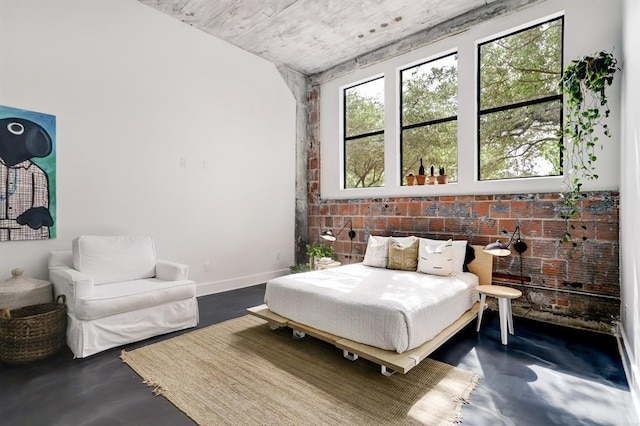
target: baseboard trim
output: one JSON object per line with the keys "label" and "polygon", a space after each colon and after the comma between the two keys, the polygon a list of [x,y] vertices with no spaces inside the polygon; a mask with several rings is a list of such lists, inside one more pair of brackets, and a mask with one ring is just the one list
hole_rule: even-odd
{"label": "baseboard trim", "polygon": [[259,284],[264,283],[269,280],[289,273],[288,268],[279,270],[229,279],[202,283],[198,283],[196,293],[197,296],[202,296],[212,294],[248,287]]}
{"label": "baseboard trim", "polygon": [[636,421],[640,420],[640,371],[638,371],[638,366],[634,357],[633,353],[627,345],[628,339],[622,323],[618,322],[617,327],[619,332],[616,333],[616,337],[625,373],[629,386],[635,411]]}

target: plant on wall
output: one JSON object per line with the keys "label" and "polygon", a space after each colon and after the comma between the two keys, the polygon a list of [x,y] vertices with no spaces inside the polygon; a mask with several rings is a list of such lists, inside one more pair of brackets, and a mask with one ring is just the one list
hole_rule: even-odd
{"label": "plant on wall", "polygon": [[563,242],[573,241],[573,236],[571,232],[576,227],[568,221],[580,214],[578,205],[584,195],[581,191],[584,180],[594,180],[599,178],[594,165],[597,160],[596,149],[598,145],[600,130],[604,136],[611,137],[609,128],[605,121],[611,115],[605,89],[612,84],[617,62],[614,56],[608,52],[602,51],[593,55],[588,55],[573,61],[563,70],[559,84],[561,92],[566,96],[566,121],[561,135],[564,139],[560,139],[559,146],[569,168],[565,174],[565,180],[561,194],[564,204],[564,208],[561,215],[566,224],[565,233],[562,238]]}

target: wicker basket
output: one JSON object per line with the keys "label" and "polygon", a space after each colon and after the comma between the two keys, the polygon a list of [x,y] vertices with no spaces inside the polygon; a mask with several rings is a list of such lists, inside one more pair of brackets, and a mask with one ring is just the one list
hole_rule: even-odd
{"label": "wicker basket", "polygon": [[66,312],[66,299],[64,295],[59,295],[55,303],[47,303],[28,306],[12,310],[4,309],[0,312],[0,361],[9,364],[24,364],[43,359],[57,352],[65,344],[66,326],[67,319]]}
{"label": "wicker basket", "polygon": [[27,277],[23,275],[23,269],[16,268],[11,271],[12,277],[0,283],[0,309],[5,308],[10,310],[32,305],[48,303],[53,303],[52,291],[52,287],[50,282]]}

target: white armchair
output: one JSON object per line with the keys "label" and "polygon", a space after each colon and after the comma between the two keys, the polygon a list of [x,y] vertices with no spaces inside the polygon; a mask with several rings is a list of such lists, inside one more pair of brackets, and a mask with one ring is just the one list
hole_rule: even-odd
{"label": "white armchair", "polygon": [[144,236],[82,236],[75,239],[71,251],[51,252],[49,262],[49,276],[56,294],[66,294],[68,313],[67,344],[77,358],[82,358],[110,348],[170,332],[196,326],[199,318],[195,282],[188,280],[188,266],[156,259],[153,238]]}

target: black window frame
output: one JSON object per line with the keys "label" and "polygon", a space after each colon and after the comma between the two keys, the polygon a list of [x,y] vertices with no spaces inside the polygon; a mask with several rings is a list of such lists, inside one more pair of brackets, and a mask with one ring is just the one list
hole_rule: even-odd
{"label": "black window frame", "polygon": [[[343,180],[342,185],[343,189],[358,189],[356,188],[347,188],[347,142],[351,140],[362,139],[373,136],[383,135],[383,140],[385,131],[384,125],[381,131],[369,132],[362,134],[347,136],[347,90],[382,79],[384,82],[385,76],[383,75],[342,88],[343,106],[342,104],[343,126],[343,166]],[[386,109],[386,103],[383,98],[383,105]],[[382,187],[385,185],[380,185],[378,187]],[[368,187],[363,187],[363,189]]]}
{"label": "black window frame", "polygon": [[[458,120],[458,114],[453,116],[430,120],[422,122],[410,124],[405,126],[403,122],[404,117],[403,110],[404,101],[403,96],[403,72],[429,63],[437,61],[450,56],[458,55],[460,53],[456,50],[455,52],[446,53],[431,59],[400,69],[398,74],[399,106],[399,137],[400,141],[399,152],[399,168],[400,186],[404,186],[403,180],[404,176],[403,169],[403,149],[404,143],[403,138],[405,130],[410,130],[415,128],[424,127],[431,125],[435,125]],[[459,87],[457,77],[456,79],[456,93]],[[456,58],[456,72],[458,72],[457,62]],[[459,142],[456,137],[456,142],[459,148]],[[458,110],[458,104],[456,104],[456,110]]]}
{"label": "black window frame", "polygon": [[476,179],[478,182],[499,181],[505,180],[554,177],[564,175],[564,150],[560,148],[559,171],[559,175],[535,176],[525,176],[497,179],[481,179],[481,133],[480,124],[482,115],[505,111],[523,107],[545,103],[557,100],[561,101],[560,118],[560,130],[564,130],[564,98],[562,93],[555,95],[547,96],[532,100],[522,101],[512,104],[489,108],[481,111],[481,47],[486,44],[527,31],[534,28],[556,21],[561,21],[561,47],[559,75],[561,75],[563,70],[565,45],[565,27],[564,14],[526,27],[482,42],[477,44],[476,57],[477,58],[476,65],[477,69],[476,74],[476,126],[477,172]]}

